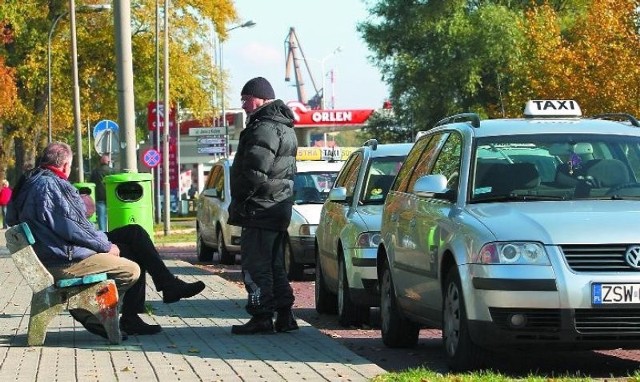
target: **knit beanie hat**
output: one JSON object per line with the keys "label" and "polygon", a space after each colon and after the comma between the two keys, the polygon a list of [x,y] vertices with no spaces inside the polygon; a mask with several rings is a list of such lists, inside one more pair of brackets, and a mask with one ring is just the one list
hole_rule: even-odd
{"label": "knit beanie hat", "polygon": [[261,77],[257,77],[248,81],[244,86],[241,91],[241,95],[248,95],[253,96],[257,98],[268,100],[275,99],[275,94],[273,89],[270,83],[265,78]]}

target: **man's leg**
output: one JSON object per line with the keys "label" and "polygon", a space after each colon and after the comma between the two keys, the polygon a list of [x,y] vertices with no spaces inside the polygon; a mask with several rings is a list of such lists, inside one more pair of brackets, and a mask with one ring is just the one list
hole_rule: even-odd
{"label": "man's leg", "polygon": [[107,229],[107,223],[106,206],[106,202],[104,201],[97,201],[96,204],[96,214],[97,214],[99,230],[104,231],[108,230]]}
{"label": "man's leg", "polygon": [[[203,282],[199,281],[192,283],[187,283],[175,277],[169,270],[164,263],[150,238],[148,233],[139,225],[132,224],[110,231],[106,233],[109,240],[119,246],[122,256],[135,262],[140,266],[141,274],[148,272],[152,278],[157,290],[163,292],[163,302],[170,303],[176,302],[183,298],[189,298],[201,292],[205,286]],[[132,307],[132,311],[141,309]],[[144,291],[144,286],[140,286],[141,290]],[[132,299],[132,301],[137,301],[137,299]]]}
{"label": "man's leg", "polygon": [[298,329],[298,325],[292,312],[292,307],[294,303],[295,297],[286,273],[284,258],[284,249],[286,232],[279,232],[273,243],[272,250],[272,263],[271,263],[273,278],[273,291],[274,305],[277,315],[275,323],[275,330],[278,332],[287,332]]}
{"label": "man's leg", "polygon": [[[120,297],[120,301],[123,301],[123,297],[130,288],[138,282],[140,275],[140,267],[135,263],[127,259],[104,253],[100,253],[91,256],[83,260],[68,267],[49,268],[49,270],[56,280],[61,279],[80,277],[93,274],[107,273],[108,277],[115,281]],[[70,310],[70,314],[89,331],[94,334],[107,338],[106,330],[102,326],[96,317],[86,311],[80,309]]]}
{"label": "man's leg", "polygon": [[273,333],[273,325],[272,320],[274,309],[273,286],[273,277],[271,268],[272,256],[270,249],[277,237],[277,232],[254,228],[243,228],[241,236],[242,260],[242,269],[243,279],[248,296],[246,310],[252,317],[250,321],[243,325],[232,325],[232,333],[239,334]]}

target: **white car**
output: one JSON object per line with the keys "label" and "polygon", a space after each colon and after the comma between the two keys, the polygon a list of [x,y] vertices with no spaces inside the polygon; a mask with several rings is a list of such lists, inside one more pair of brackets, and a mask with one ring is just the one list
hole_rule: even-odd
{"label": "white car", "polygon": [[297,171],[294,181],[294,203],[291,220],[288,229],[287,242],[285,248],[285,266],[290,280],[301,280],[304,276],[304,266],[315,266],[315,233],[319,223],[322,206],[344,162],[338,161],[297,161]]}

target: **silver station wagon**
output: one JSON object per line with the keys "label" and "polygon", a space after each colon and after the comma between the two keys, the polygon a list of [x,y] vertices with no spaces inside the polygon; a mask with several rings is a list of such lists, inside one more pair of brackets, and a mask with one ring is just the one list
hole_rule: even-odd
{"label": "silver station wagon", "polygon": [[446,118],[418,139],[399,172],[384,204],[377,262],[381,299],[381,330],[384,343],[391,347],[411,346],[417,343],[420,327],[441,328],[448,363],[453,370],[481,368],[493,348],[599,349],[614,348],[640,348],[640,204],[640,123],[628,114],[614,114],[582,117],[579,105],[573,100],[537,100],[527,102],[522,119],[480,120],[477,115],[468,113]]}

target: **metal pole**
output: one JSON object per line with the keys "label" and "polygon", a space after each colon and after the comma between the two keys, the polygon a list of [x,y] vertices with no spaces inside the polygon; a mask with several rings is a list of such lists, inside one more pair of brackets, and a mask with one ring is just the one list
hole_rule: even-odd
{"label": "metal pole", "polygon": [[[155,116],[156,120],[155,137],[155,147],[158,152],[161,152],[160,143],[160,117],[158,111],[160,96],[160,75],[159,52],[159,35],[160,31],[159,24],[160,26],[159,0],[156,0],[155,4],[156,6],[155,44],[156,64],[155,70],[156,72],[155,76],[156,82],[155,84],[156,88],[155,90],[156,94],[155,98],[156,104],[156,111]],[[156,201],[155,220],[156,224],[159,224],[161,220],[161,200],[160,196],[161,192],[160,182],[161,182],[160,172],[161,166],[156,166],[154,169],[156,182],[155,185]]]}
{"label": "metal pole", "polygon": [[73,88],[73,104],[74,126],[76,145],[76,154],[78,173],[78,182],[84,182],[84,172],[82,146],[82,131],[80,111],[80,98],[78,72],[77,49],[77,41],[75,17],[75,0],[69,0],[71,33],[71,46],[72,66]]}
{"label": "metal pole", "polygon": [[225,97],[224,75],[223,52],[223,42],[219,39],[219,50],[220,66],[221,90],[221,99],[222,121],[225,133],[225,145],[224,156],[227,157],[229,156],[229,135],[227,122],[226,118]]}
{"label": "metal pole", "polygon": [[169,121],[170,110],[169,95],[169,33],[168,35],[169,21],[168,15],[169,7],[169,0],[164,0],[164,85],[164,102],[163,106],[164,112],[163,149],[163,154],[164,194],[164,235],[167,236],[170,230],[170,204],[169,206],[170,200],[169,196],[170,191],[169,172]]}
{"label": "metal pole", "polygon": [[48,88],[47,97],[48,103],[47,107],[48,117],[48,143],[52,143],[52,89],[51,82],[52,84],[51,69],[51,48],[52,36],[56,26],[61,18],[69,13],[65,11],[57,16],[54,20],[49,31],[48,38],[48,44],[47,55],[48,59],[47,82]]}
{"label": "metal pole", "polygon": [[120,130],[120,135],[124,134],[124,160],[120,162],[124,172],[128,172],[137,173],[136,147],[135,130],[135,111],[133,85],[133,71],[132,58],[130,4],[130,0],[114,0],[114,14],[115,34],[116,56],[116,65],[118,100],[118,115]]}

